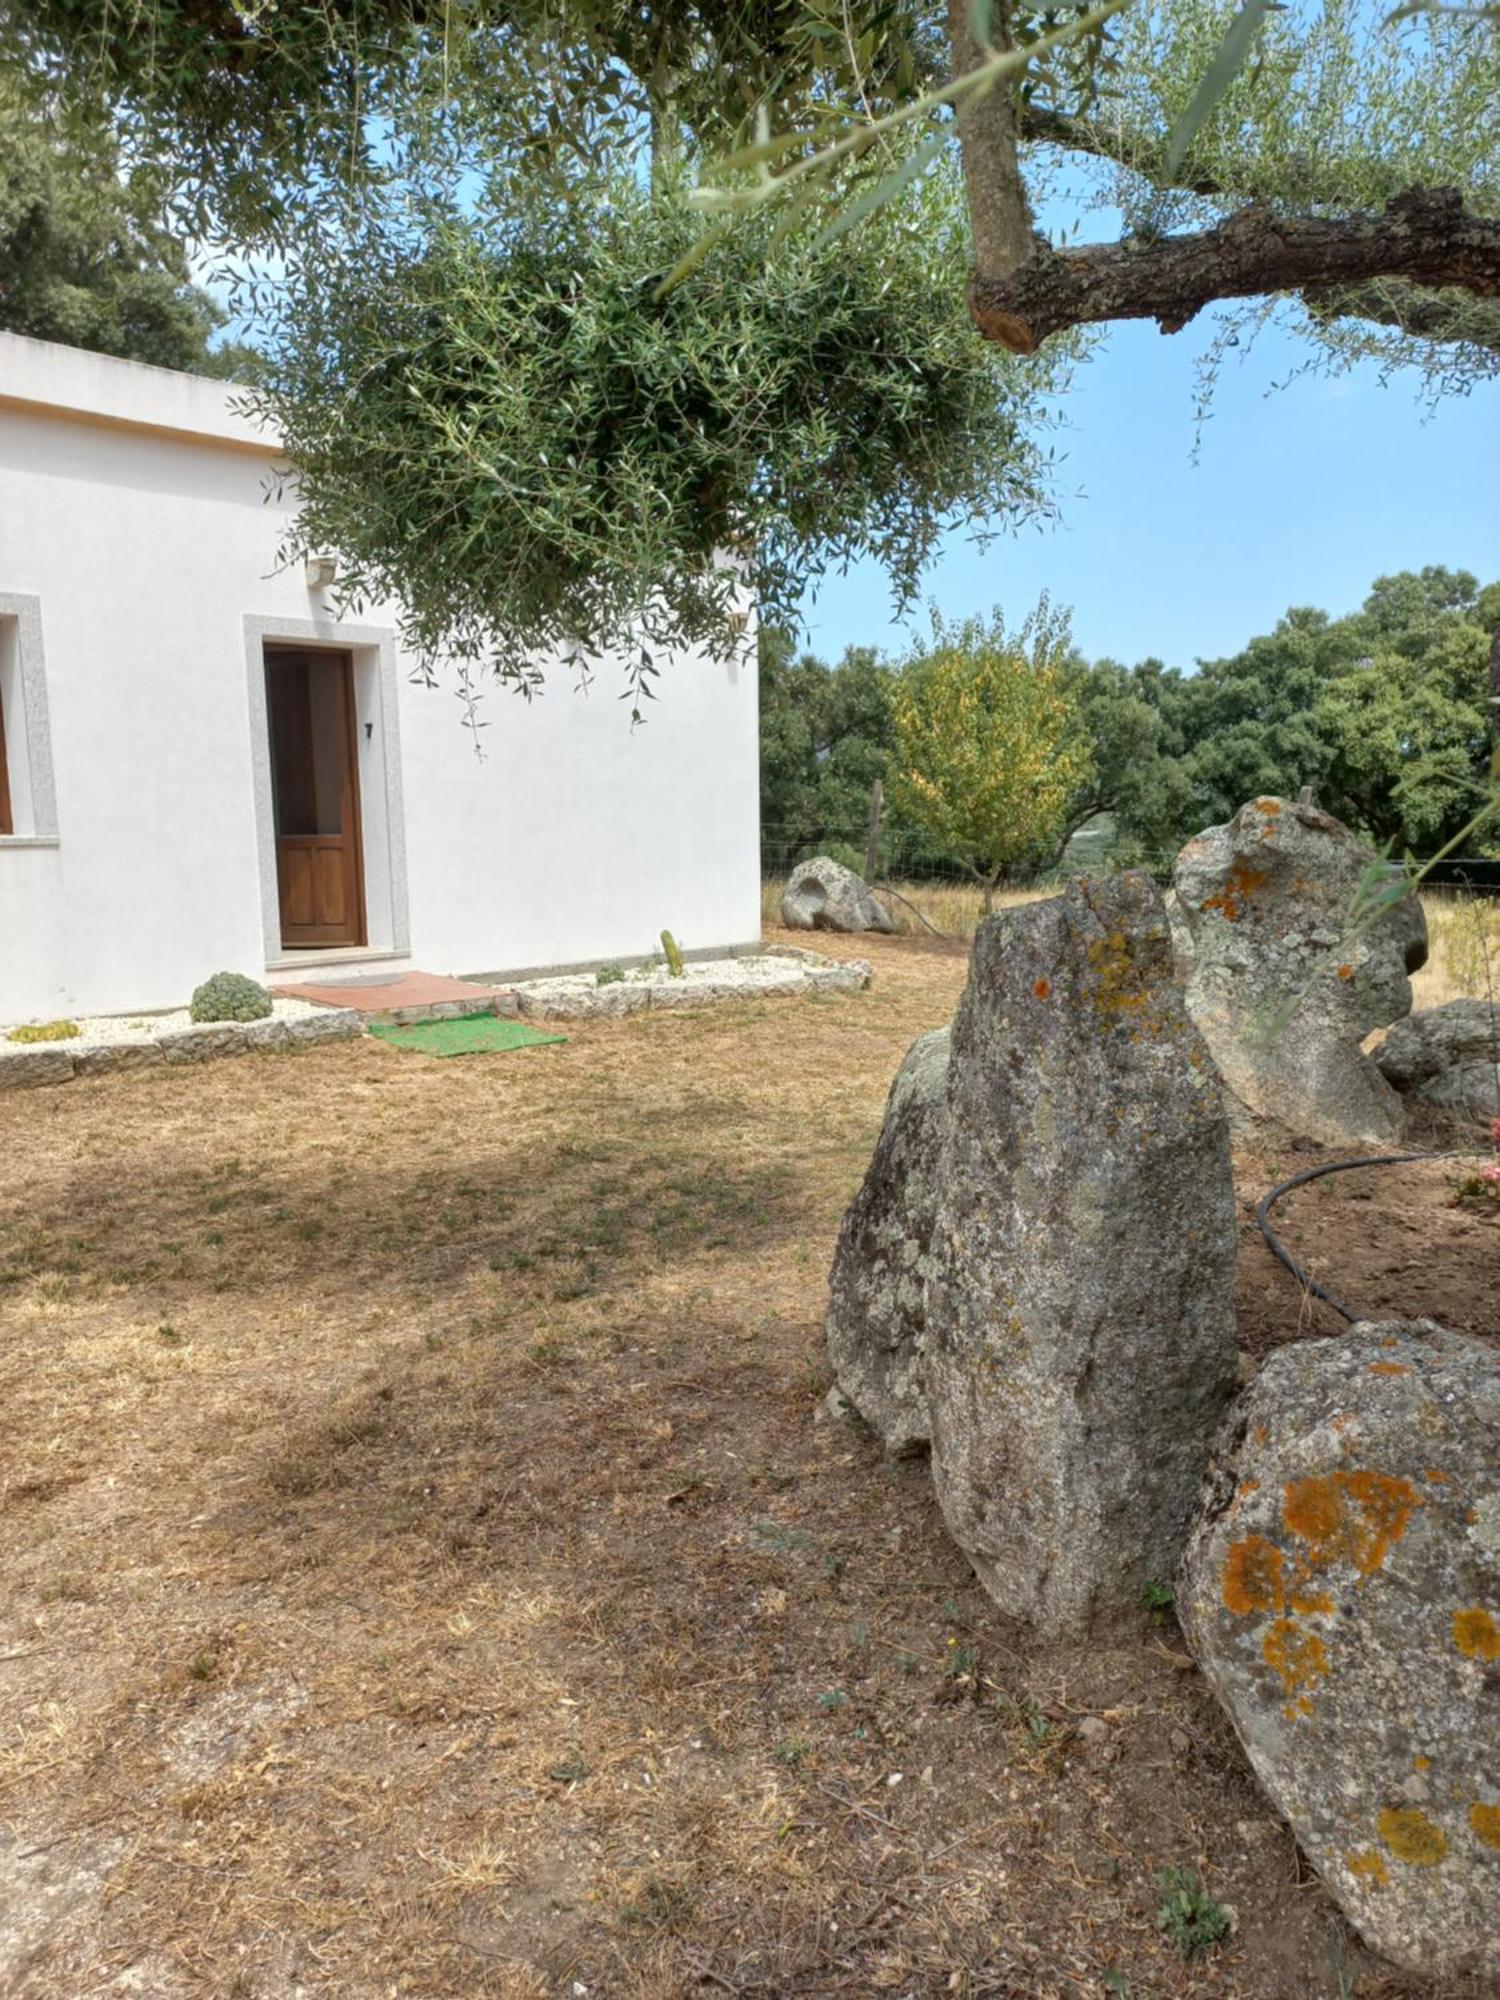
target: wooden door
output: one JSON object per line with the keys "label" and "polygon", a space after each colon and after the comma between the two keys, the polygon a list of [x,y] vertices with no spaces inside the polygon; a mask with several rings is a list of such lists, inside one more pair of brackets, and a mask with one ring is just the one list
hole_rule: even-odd
{"label": "wooden door", "polygon": [[267,646],[265,660],[282,941],[286,949],[363,944],[366,940],[363,888],[352,662],[349,654],[328,650]]}

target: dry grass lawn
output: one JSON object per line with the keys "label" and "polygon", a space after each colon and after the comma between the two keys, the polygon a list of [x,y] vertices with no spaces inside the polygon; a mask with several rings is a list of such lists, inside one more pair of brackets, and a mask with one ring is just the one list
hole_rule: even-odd
{"label": "dry grass lawn", "polygon": [[[1255,2000],[1427,1993],[1382,1971],[1353,1941],[1268,1808],[1169,1620],[1080,1654],[1029,1653],[944,1537],[921,1465],[895,1465],[821,1409],[824,1282],[838,1221],[865,1167],[892,1072],[913,1034],[951,1015],[965,959],[899,939],[862,946],[878,963],[868,994],[752,1003],[578,1026],[564,1046],[439,1062],[367,1042],[70,1084],[0,1100],[0,1989],[8,2000],[590,1995],[635,2000],[683,1995],[1240,1996]],[[1228,1945],[1189,1965],[1157,1931],[1158,1869],[1194,1867],[1237,1917]]]}

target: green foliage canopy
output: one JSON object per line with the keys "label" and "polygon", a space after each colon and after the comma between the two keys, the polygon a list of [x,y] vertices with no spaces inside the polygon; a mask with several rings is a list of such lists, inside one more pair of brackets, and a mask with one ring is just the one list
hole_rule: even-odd
{"label": "green foliage canopy", "polygon": [[[709,0],[631,8],[616,0],[322,0],[316,8],[194,0],[0,0],[0,46],[15,78],[117,119],[130,161],[164,163],[200,234],[214,221],[280,249],[290,288],[273,403],[309,498],[309,536],[344,546],[351,586],[405,596],[418,644],[530,684],[526,660],[559,652],[585,661],[637,632],[637,689],[662,643],[720,646],[733,575],[704,551],[739,550],[772,618],[823,565],[868,552],[887,562],[901,600],[934,539],[960,522],[1011,522],[1040,505],[1042,461],[1031,439],[1048,378],[986,367],[960,319],[970,249],[945,167],[830,247],[809,215],[782,242],[753,221],[698,266],[689,303],[667,309],[656,283],[688,247],[691,225],[667,211],[677,182],[748,134],[755,113],[816,135],[841,118],[873,122],[962,63],[935,11],[912,0],[854,9],[833,0]],[[1125,210],[1137,269],[1167,240],[1258,204],[1277,216],[1361,220],[1396,192],[1453,185],[1477,217],[1500,206],[1500,42],[1487,23],[1435,15],[1391,31],[1359,0],[1277,11],[1178,167],[1166,144],[1224,38],[1223,0],[1134,4],[1072,52],[1028,64],[1013,99],[1032,198],[1057,160],[1095,163],[1097,199]],[[1463,383],[1493,362],[1493,301],[1380,280],[1346,296],[1310,289],[1305,328],[1335,358],[1378,346],[1393,361],[1439,352],[1441,379]],[[471,224],[410,211],[404,188],[465,190]],[[991,16],[1024,45],[1070,11],[1016,7]],[[906,175],[921,127],[864,160],[864,173]],[[938,114],[918,158],[947,159],[955,126]],[[832,188],[835,204],[858,207],[859,175]],[[1242,317],[1276,309],[1270,277]]]}
{"label": "green foliage canopy", "polygon": [[[1021,878],[1058,865],[1070,836],[1097,814],[1113,817],[1117,862],[1167,867],[1184,841],[1262,792],[1291,796],[1311,784],[1319,802],[1380,845],[1428,859],[1466,827],[1485,799],[1490,742],[1486,700],[1488,649],[1500,622],[1500,583],[1481,588],[1469,572],[1434,566],[1378,579],[1359,611],[1338,619],[1297,607],[1232,657],[1202,662],[1191,676],[1150,659],[1132,668],[1067,652],[1058,663],[1076,737],[1087,747],[1054,829],[1010,865]],[[855,648],[831,671],[771,630],[762,640],[762,817],[778,838],[776,860],[834,840],[858,840],[874,778],[889,784],[897,756],[893,713],[905,667]],[[963,866],[954,846],[927,833],[919,842],[897,786],[885,838],[896,867],[918,874]],[[1493,828],[1478,844],[1494,848]]]}
{"label": "green foliage canopy", "polygon": [[1065,617],[1051,612],[1045,600],[1016,632],[1008,632],[1000,616],[948,625],[937,619],[931,644],[909,660],[892,695],[896,748],[891,774],[891,794],[904,813],[925,826],[984,886],[986,912],[1005,870],[1034,852],[1060,828],[1070,796],[1087,774],[1090,753],[1078,733],[1064,669],[1071,649]]}
{"label": "green foliage canopy", "polygon": [[737,643],[732,614],[747,582],[769,619],[790,619],[805,583],[829,564],[875,555],[906,602],[941,534],[957,524],[1009,522],[1045,511],[1047,462],[1037,438],[1059,363],[1002,357],[967,324],[953,282],[964,256],[961,209],[936,176],[904,204],[892,205],[854,253],[798,238],[773,257],[752,233],[735,236],[702,264],[693,283],[655,297],[655,283],[692,237],[683,208],[627,180],[516,216],[504,236],[453,213],[366,228],[349,251],[310,252],[282,323],[265,403],[298,470],[304,543],[338,548],[348,597],[399,597],[418,648],[534,686],[546,655],[588,667],[606,648],[630,645],[631,687],[649,693],[658,648],[685,643],[723,654]]}
{"label": "green foliage canopy", "polygon": [[114,137],[106,130],[82,131],[58,124],[0,79],[0,112],[7,138],[0,160],[0,329],[170,368],[212,373],[245,363],[244,349],[215,354],[208,344],[225,317],[205,291],[191,281],[185,246],[167,226],[150,176],[123,176]]}

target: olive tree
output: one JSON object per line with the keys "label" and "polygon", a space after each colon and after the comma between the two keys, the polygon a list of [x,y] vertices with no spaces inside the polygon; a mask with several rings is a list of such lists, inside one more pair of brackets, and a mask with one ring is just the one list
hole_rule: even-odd
{"label": "olive tree", "polygon": [[[1294,312],[1314,353],[1337,363],[1373,349],[1460,388],[1495,367],[1500,347],[1500,39],[1488,17],[1434,8],[1385,25],[1359,0],[1290,11],[1261,0],[1077,0],[1041,10],[1010,0],[666,0],[641,8],[610,0],[324,0],[316,9],[203,0],[0,0],[0,47],[17,83],[114,119],[127,151],[167,174],[193,227],[276,251],[273,399],[313,524],[339,531],[354,577],[406,597],[420,642],[522,680],[538,647],[588,659],[630,636],[727,648],[739,578],[781,612],[823,567],[874,552],[906,596],[935,537],[957,525],[1006,526],[1046,505],[1046,459],[1037,431],[1090,328],[1140,317],[1173,334],[1214,304],[1242,316]],[[1053,244],[1035,227],[1038,196],[1048,188],[1124,213],[1120,234]]]}

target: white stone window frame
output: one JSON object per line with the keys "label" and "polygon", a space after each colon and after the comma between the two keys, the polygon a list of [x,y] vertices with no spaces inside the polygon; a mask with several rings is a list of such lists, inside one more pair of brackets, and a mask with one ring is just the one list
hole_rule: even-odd
{"label": "white stone window frame", "polygon": [[[348,652],[354,660],[357,702],[362,688],[373,694],[379,721],[379,789],[374,798],[361,770],[362,823],[368,920],[372,836],[381,840],[379,874],[388,885],[388,916],[385,925],[373,924],[370,944],[320,954],[352,958],[405,957],[411,948],[400,741],[397,637],[394,630],[323,619],[248,615],[243,620],[251,733],[254,800],[266,964],[283,968],[291,961],[282,940],[277,872],[269,723],[265,679],[265,651],[268,644],[317,645]],[[378,928],[387,933],[377,941],[373,933]]]}
{"label": "white stone window frame", "polygon": [[22,847],[56,847],[60,841],[51,743],[40,598],[34,595],[0,591],[0,702],[3,706],[5,744],[14,832],[0,835],[0,850]]}

